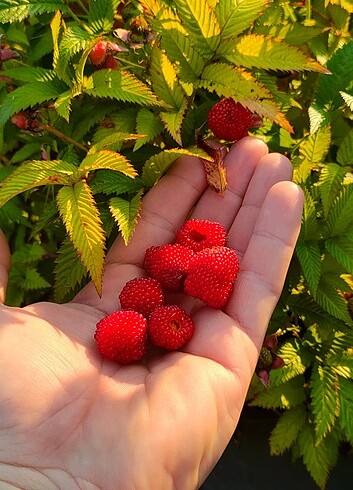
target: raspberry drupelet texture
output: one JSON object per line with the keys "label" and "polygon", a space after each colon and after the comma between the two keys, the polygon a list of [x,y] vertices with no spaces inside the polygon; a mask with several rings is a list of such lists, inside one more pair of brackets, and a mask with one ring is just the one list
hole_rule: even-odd
{"label": "raspberry drupelet texture", "polygon": [[225,228],[220,223],[206,220],[190,219],[183,224],[176,232],[176,243],[178,243],[191,248],[194,252],[198,252],[205,248],[210,248],[214,246],[223,246],[226,244],[227,232]]}
{"label": "raspberry drupelet texture", "polygon": [[237,141],[246,136],[248,131],[250,128],[258,125],[258,118],[247,108],[236,102],[231,98],[224,98],[213,106],[208,113],[208,126],[209,128],[217,138],[232,142]]}
{"label": "raspberry drupelet texture", "polygon": [[120,293],[119,298],[122,309],[129,310],[133,310],[140,313],[147,319],[155,308],[164,304],[164,294],[161,286],[159,282],[153,278],[141,277],[139,278],[135,278],[127,282]]}
{"label": "raspberry drupelet texture", "polygon": [[137,312],[129,310],[119,310],[103,318],[97,323],[94,337],[96,342],[97,347],[102,356],[110,360],[123,364],[127,364],[141,360],[147,350],[147,319]]}
{"label": "raspberry drupelet texture", "polygon": [[148,336],[151,342],[155,345],[170,350],[177,350],[188,342],[191,338],[195,329],[193,320],[183,309],[175,305],[166,305],[164,306],[158,306],[151,315],[148,321]]}
{"label": "raspberry drupelet texture", "polygon": [[215,308],[223,308],[227,303],[233,290],[233,286],[239,270],[239,263],[237,255],[233,249],[223,246],[218,246],[205,249],[193,255],[190,260],[186,278],[184,284],[184,292],[189,295],[199,299],[209,306]]}
{"label": "raspberry drupelet texture", "polygon": [[148,275],[158,281],[166,291],[173,291],[175,292],[183,290],[183,284],[190,259],[194,252],[188,247],[178,244],[165,244],[167,245],[153,246],[146,250],[144,261],[144,267]]}

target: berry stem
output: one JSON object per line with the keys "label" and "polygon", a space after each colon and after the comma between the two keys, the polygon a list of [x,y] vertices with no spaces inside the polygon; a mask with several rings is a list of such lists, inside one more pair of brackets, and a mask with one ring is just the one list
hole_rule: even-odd
{"label": "berry stem", "polygon": [[53,127],[47,124],[41,122],[37,122],[37,126],[40,128],[45,130],[57,136],[63,140],[75,146],[81,150],[85,152],[87,152],[87,147],[76,141],[70,137]]}

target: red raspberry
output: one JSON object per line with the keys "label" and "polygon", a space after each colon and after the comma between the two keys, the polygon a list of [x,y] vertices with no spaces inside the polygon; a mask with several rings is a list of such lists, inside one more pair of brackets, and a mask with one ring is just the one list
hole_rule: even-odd
{"label": "red raspberry", "polygon": [[121,304],[121,308],[125,310],[133,310],[139,312],[146,318],[148,318],[156,306],[160,306],[164,304],[164,296],[162,288],[158,281],[152,278],[140,277],[142,278],[135,278],[127,282],[120,293],[119,298]]}
{"label": "red raspberry", "polygon": [[205,249],[193,255],[189,262],[188,272],[184,284],[184,291],[189,295],[199,299],[209,306],[215,308],[221,308],[225,306],[229,299],[232,292],[233,286],[239,270],[239,263],[236,253],[233,249],[222,246],[216,246],[216,247]]}
{"label": "red raspberry", "polygon": [[214,246],[224,246],[226,242],[227,232],[223,226],[219,223],[206,220],[200,220],[192,219],[187,221],[184,225],[180,227],[176,234],[176,242],[189,247],[196,253],[205,248],[210,248]]}
{"label": "red raspberry", "polygon": [[101,65],[105,60],[108,54],[107,52],[108,46],[108,42],[104,41],[99,41],[92,49],[89,54],[89,58],[92,64],[95,65]]}
{"label": "red raspberry", "polygon": [[175,305],[167,305],[165,306],[158,306],[152,313],[148,321],[148,336],[153,344],[169,350],[176,350],[183,346],[192,336],[194,332],[194,323],[191,317],[181,308]]}
{"label": "red raspberry", "polygon": [[108,55],[104,61],[100,66],[100,68],[109,69],[117,69],[118,67],[118,63],[116,59],[115,59],[113,55]]}
{"label": "red raspberry", "polygon": [[19,129],[27,130],[30,129],[32,121],[29,115],[24,111],[20,111],[16,113],[11,117],[11,122],[16,125]]}
{"label": "red raspberry", "polygon": [[192,250],[185,246],[178,244],[168,244],[160,246],[151,247],[146,251],[143,265],[149,276],[159,281],[163,288],[169,291],[182,291],[183,287],[183,283],[190,258],[193,254]]}
{"label": "red raspberry", "polygon": [[105,317],[98,322],[96,326],[96,331],[94,336],[98,349],[102,356],[110,360],[125,364],[131,363],[142,359],[147,349],[147,321],[140,313],[133,311],[119,310]]}
{"label": "red raspberry", "polygon": [[248,129],[257,125],[259,125],[257,119],[251,111],[232,99],[233,98],[224,98],[213,106],[208,113],[208,126],[217,138],[229,141],[237,141],[247,135]]}

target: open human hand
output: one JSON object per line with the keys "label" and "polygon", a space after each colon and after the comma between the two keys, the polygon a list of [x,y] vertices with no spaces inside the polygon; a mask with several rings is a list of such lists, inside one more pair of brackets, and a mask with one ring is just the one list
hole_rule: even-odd
{"label": "open human hand", "polygon": [[[12,308],[2,305],[0,313],[0,488],[32,490],[193,490],[201,485],[223,452],[236,426],[270,318],[281,292],[300,227],[303,199],[301,190],[291,182],[291,164],[283,155],[269,153],[266,145],[258,139],[246,137],[232,147],[226,158],[228,187],[223,197],[208,189],[201,161],[183,156],[144,198],[141,216],[130,244],[126,247],[119,238],[107,255],[103,284],[103,296],[99,298],[92,284],[88,285],[68,304],[38,303],[22,308]],[[143,275],[142,264],[145,251],[150,246],[171,242],[178,227],[191,215],[191,217],[221,222],[228,231],[228,245],[237,251],[240,261],[240,270],[232,296],[224,311],[203,307],[193,311],[193,302],[179,297],[181,304],[193,314],[196,329],[193,337],[182,350],[147,359],[147,361],[124,366],[102,359],[95,346],[93,337],[97,321],[119,308],[118,294],[128,280]],[[0,234],[0,298],[4,302],[10,259],[5,238]]]}

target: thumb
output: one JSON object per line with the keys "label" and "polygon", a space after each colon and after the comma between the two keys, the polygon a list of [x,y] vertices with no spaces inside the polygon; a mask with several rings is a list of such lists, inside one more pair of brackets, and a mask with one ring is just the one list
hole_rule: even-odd
{"label": "thumb", "polygon": [[10,250],[6,239],[2,231],[0,229],[0,303],[4,303],[6,296],[6,291],[8,280],[8,276],[10,268],[10,261],[11,263],[10,254]]}

